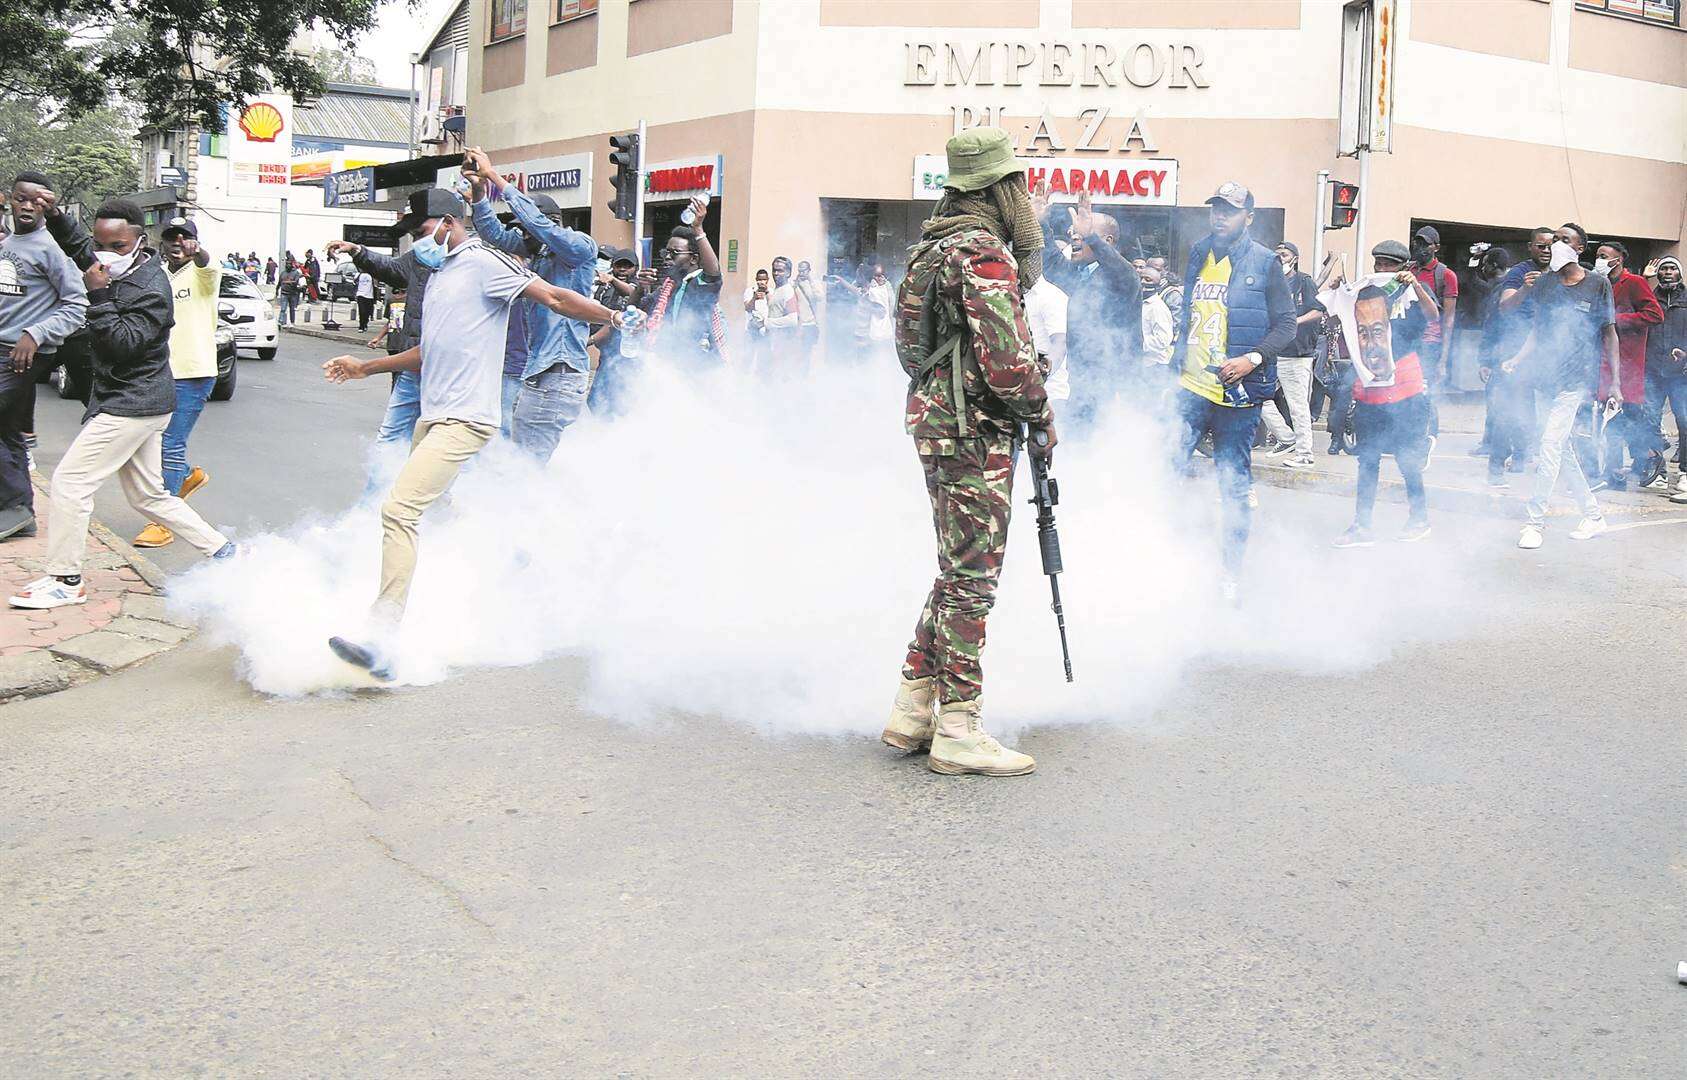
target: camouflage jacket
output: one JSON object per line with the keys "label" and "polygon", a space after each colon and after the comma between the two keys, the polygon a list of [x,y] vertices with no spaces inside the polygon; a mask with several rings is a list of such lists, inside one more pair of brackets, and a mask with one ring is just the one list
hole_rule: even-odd
{"label": "camouflage jacket", "polygon": [[[899,289],[895,328],[898,357],[911,380],[905,415],[906,431],[917,440],[921,453],[952,454],[956,438],[1014,433],[1019,422],[1046,422],[1050,416],[1041,363],[1034,348],[1020,296],[1015,260],[996,237],[982,229],[966,229],[940,240],[922,242],[911,248],[907,273]],[[957,396],[952,357],[944,357],[921,379],[921,321],[926,298],[935,278],[939,305],[935,341],[940,344],[960,335],[961,377]],[[956,397],[965,399],[957,416]]]}

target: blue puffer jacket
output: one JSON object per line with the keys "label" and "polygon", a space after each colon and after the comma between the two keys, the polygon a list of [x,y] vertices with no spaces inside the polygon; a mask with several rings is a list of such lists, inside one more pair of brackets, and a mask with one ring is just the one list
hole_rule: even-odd
{"label": "blue puffer jacket", "polygon": [[[1254,402],[1268,399],[1277,391],[1276,358],[1294,343],[1296,312],[1282,269],[1272,251],[1244,235],[1231,248],[1232,267],[1227,297],[1227,325],[1226,358],[1257,351],[1265,360],[1243,380],[1243,385]],[[1198,277],[1215,245],[1211,234],[1191,246],[1184,275],[1184,295],[1191,298]],[[1187,354],[1191,303],[1185,303],[1174,346],[1173,367],[1181,372]]]}

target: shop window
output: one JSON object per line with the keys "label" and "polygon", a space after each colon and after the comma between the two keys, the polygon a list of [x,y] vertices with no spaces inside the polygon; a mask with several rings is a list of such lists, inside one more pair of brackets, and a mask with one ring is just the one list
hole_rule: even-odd
{"label": "shop window", "polygon": [[598,7],[598,0],[555,0],[555,16],[552,23],[562,23],[596,14]]}
{"label": "shop window", "polygon": [[1683,28],[1682,14],[1683,0],[1577,0],[1577,8],[1639,21],[1678,28]]}
{"label": "shop window", "polygon": [[491,28],[489,44],[525,33],[527,12],[527,0],[490,0]]}

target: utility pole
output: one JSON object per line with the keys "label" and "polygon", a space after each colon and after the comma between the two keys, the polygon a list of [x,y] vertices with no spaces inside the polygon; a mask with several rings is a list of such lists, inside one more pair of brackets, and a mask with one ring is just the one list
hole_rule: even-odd
{"label": "utility pole", "polygon": [[1368,251],[1366,246],[1367,232],[1368,206],[1370,195],[1370,160],[1372,151],[1366,146],[1361,146],[1357,152],[1359,167],[1359,195],[1355,231],[1354,269],[1356,273],[1368,265],[1365,257]]}

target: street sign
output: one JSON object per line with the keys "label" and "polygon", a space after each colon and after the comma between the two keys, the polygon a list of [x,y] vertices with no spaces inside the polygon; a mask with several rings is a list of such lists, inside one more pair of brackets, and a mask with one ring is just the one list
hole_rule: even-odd
{"label": "street sign", "polygon": [[343,228],[342,238],[346,241],[365,247],[392,249],[395,245],[393,227],[346,224]]}
{"label": "street sign", "polygon": [[371,203],[376,199],[375,174],[373,165],[328,174],[324,184],[324,207],[343,207]]}
{"label": "street sign", "polygon": [[728,242],[728,263],[727,268],[728,272],[736,272],[738,265],[738,255],[739,247],[737,239],[730,239]]}

